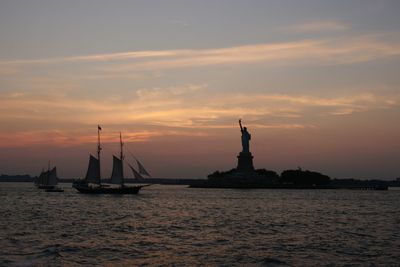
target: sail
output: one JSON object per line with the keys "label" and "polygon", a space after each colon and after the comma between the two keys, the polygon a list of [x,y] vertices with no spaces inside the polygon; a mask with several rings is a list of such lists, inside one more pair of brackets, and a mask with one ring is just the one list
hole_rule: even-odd
{"label": "sail", "polygon": [[44,171],[42,171],[38,178],[37,177],[36,184],[41,185],[43,185],[45,183],[46,177],[46,172]]}
{"label": "sail", "polygon": [[143,179],[144,177],[139,173],[129,164],[128,164],[132,171],[134,175],[135,179]]}
{"label": "sail", "polygon": [[139,173],[143,175],[146,175],[150,177],[150,175],[139,161],[136,159],[138,165]]}
{"label": "sail", "polygon": [[91,155],[90,156],[89,165],[87,171],[85,179],[90,183],[99,184],[100,182],[100,164],[98,159]]}
{"label": "sail", "polygon": [[43,172],[43,169],[39,176],[36,176],[34,180],[34,184],[37,185],[41,184],[41,178],[43,174],[44,170]]}
{"label": "sail", "polygon": [[123,182],[123,167],[121,159],[120,159],[115,156],[113,156],[113,168],[111,178],[111,183],[116,184],[122,184]]}
{"label": "sail", "polygon": [[39,178],[39,184],[42,185],[47,185],[48,183],[49,171],[46,171],[42,172]]}
{"label": "sail", "polygon": [[47,172],[48,174],[47,185],[53,185],[53,186],[57,185],[58,182],[57,173],[56,167],[55,166],[52,170]]}

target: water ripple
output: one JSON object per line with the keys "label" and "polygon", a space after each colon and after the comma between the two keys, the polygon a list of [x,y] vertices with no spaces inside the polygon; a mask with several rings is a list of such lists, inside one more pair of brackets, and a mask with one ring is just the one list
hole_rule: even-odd
{"label": "water ripple", "polygon": [[327,266],[365,265],[398,266],[397,260],[400,256],[400,237],[399,224],[400,212],[399,191],[375,192],[337,190],[224,190],[189,189],[181,186],[150,186],[136,196],[90,196],[77,193],[68,186],[63,194],[50,194],[34,188],[29,184],[4,184],[0,188],[0,212],[2,216],[0,222],[0,266],[81,266],[96,265],[129,266],[135,265],[180,266]]}

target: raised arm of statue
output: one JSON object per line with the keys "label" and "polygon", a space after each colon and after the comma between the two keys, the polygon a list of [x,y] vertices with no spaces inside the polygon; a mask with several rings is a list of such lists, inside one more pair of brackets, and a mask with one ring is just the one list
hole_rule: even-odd
{"label": "raised arm of statue", "polygon": [[239,123],[241,131],[243,131],[243,128],[241,123],[241,119],[239,119]]}

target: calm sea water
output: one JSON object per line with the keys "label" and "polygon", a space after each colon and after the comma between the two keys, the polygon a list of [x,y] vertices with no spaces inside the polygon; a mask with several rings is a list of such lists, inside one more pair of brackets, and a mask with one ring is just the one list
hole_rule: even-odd
{"label": "calm sea water", "polygon": [[237,190],[215,189],[190,189],[183,186],[164,186],[156,185],[142,189],[139,195],[121,196],[103,195],[95,196],[79,194],[68,184],[63,185],[66,190],[62,193],[47,193],[27,183],[0,183],[0,266],[53,266],[104,265],[127,266],[138,265],[193,266],[199,265],[216,266],[341,266],[345,265],[376,266],[400,266],[400,191],[299,190]]}

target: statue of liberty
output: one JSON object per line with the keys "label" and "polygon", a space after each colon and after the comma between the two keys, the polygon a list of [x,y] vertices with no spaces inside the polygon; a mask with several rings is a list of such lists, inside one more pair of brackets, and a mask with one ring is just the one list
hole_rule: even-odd
{"label": "statue of liberty", "polygon": [[242,119],[239,119],[239,123],[242,135],[241,137],[242,145],[242,153],[250,153],[249,146],[249,142],[251,139],[251,134],[248,132],[246,127],[242,127],[241,120]]}

